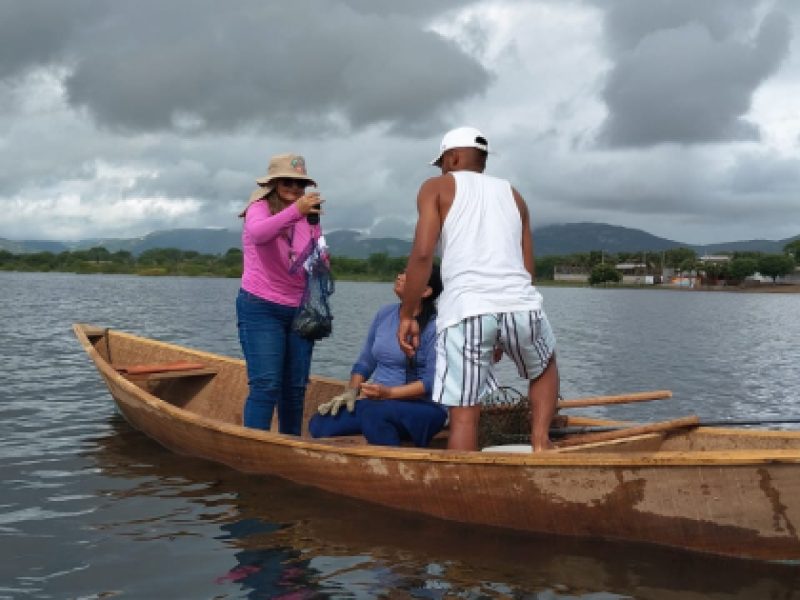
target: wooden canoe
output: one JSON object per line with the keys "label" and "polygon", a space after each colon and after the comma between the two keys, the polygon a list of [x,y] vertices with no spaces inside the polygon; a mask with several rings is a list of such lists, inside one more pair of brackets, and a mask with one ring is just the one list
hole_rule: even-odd
{"label": "wooden canoe", "polygon": [[[772,561],[800,562],[800,432],[697,427],[659,428],[635,435],[574,445],[543,453],[459,452],[442,449],[390,448],[366,445],[360,437],[313,440],[305,432],[299,437],[241,427],[241,413],[248,385],[243,361],[89,325],[75,324],[73,330],[108,387],[122,415],[134,427],[176,453],[208,459],[247,473],[276,475],[298,483],[385,506],[449,520],[531,532],[641,542],[715,554]],[[317,405],[340,391],[344,382],[313,376],[307,390],[305,423]],[[609,422],[568,416],[565,424],[582,426]]]}

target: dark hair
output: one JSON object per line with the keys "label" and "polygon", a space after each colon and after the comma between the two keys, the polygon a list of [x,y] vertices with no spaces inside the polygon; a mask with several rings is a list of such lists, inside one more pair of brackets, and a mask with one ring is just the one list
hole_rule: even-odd
{"label": "dark hair", "polygon": [[[435,303],[442,291],[443,287],[439,265],[433,264],[427,286],[431,288],[432,292],[429,296],[425,297],[421,300],[422,305],[420,313],[415,317],[419,326],[420,336],[432,318],[436,317],[436,307]],[[419,378],[417,371],[416,353],[406,359],[406,384],[415,381]]]}
{"label": "dark hair", "polygon": [[274,187],[262,200],[266,201],[268,205],[271,215],[275,215],[279,213],[283,208],[276,187]]}
{"label": "dark hair", "polygon": [[436,310],[435,301],[439,296],[443,288],[440,269],[439,265],[433,264],[427,286],[431,288],[432,292],[429,296],[422,298],[422,304],[421,311],[416,317],[421,334],[431,319],[436,316]]}

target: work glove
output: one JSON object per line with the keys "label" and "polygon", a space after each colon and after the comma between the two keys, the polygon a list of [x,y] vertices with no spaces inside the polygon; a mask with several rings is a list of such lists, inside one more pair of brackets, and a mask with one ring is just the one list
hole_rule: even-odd
{"label": "work glove", "polygon": [[357,393],[357,389],[353,388],[348,388],[346,391],[334,397],[330,401],[320,404],[318,407],[318,414],[325,415],[330,412],[331,416],[336,416],[343,405],[346,405],[348,411],[352,413],[355,409],[355,405]]}

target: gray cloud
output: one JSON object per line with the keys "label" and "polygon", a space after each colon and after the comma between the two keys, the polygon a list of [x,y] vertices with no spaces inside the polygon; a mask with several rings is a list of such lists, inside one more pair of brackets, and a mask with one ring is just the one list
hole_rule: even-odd
{"label": "gray cloud", "polygon": [[384,16],[391,15],[399,15],[426,20],[438,14],[457,8],[463,8],[471,4],[475,4],[477,0],[438,0],[434,4],[428,0],[405,0],[401,2],[368,0],[340,0],[346,5],[360,13]]}
{"label": "gray cloud", "polygon": [[638,2],[634,0],[619,0],[608,2],[602,0],[596,4],[606,10],[604,24],[606,34],[605,41],[612,56],[618,58],[633,51],[646,38],[655,32],[663,30],[680,29],[693,23],[701,24],[715,41],[723,41],[735,33],[747,32],[755,22],[754,10],[758,4],[750,0],[706,0],[699,2],[692,0],[656,0],[648,2]]}
{"label": "gray cloud", "polygon": [[717,146],[686,147],[677,145],[625,150],[598,150],[572,155],[568,161],[560,157],[552,144],[542,144],[530,155],[501,156],[497,165],[490,162],[490,171],[509,177],[528,202],[535,227],[547,224],[583,221],[603,222],[637,228],[675,240],[694,243],[706,243],[756,238],[777,239],[798,235],[797,198],[800,191],[800,161],[795,157],[789,158],[776,151],[754,145],[733,153],[721,152]]}
{"label": "gray cloud", "polygon": [[38,0],[32,1],[0,0],[0,40],[2,44],[0,54],[0,79],[18,76],[33,67],[65,61],[64,49],[70,44],[82,24],[96,20],[105,10],[104,4],[88,0],[72,0],[65,2],[58,0]]}
{"label": "gray cloud", "polygon": [[415,218],[409,219],[402,219],[398,217],[391,217],[379,220],[369,229],[370,237],[389,237],[411,239],[413,236],[413,230],[415,222]]}
{"label": "gray cloud", "polygon": [[0,75],[10,75],[43,64],[62,64],[72,69],[65,82],[70,103],[85,108],[102,126],[129,131],[177,131],[187,134],[203,131],[227,131],[248,127],[284,132],[345,132],[384,122],[406,135],[419,130],[419,123],[436,123],[443,108],[485,91],[491,79],[485,68],[450,41],[420,26],[411,7],[402,14],[377,15],[357,3],[327,2],[324,7],[310,0],[295,0],[290,11],[282,4],[245,0],[224,4],[211,0],[142,1],[91,6],[102,10],[87,14],[86,5],[60,2],[22,3],[11,1],[0,5],[0,32],[8,49],[0,63]]}
{"label": "gray cloud", "polygon": [[798,210],[799,203],[797,197],[800,190],[800,159],[776,156],[769,153],[757,153],[751,152],[739,157],[735,162],[731,164],[727,172],[727,181],[723,191],[726,195],[733,196],[747,197],[758,196],[784,199],[784,208]]}
{"label": "gray cloud", "polygon": [[609,50],[615,63],[609,75],[602,95],[609,112],[600,134],[600,140],[612,146],[645,146],[667,142],[688,143],[759,139],[758,126],[743,118],[750,108],[753,94],[762,82],[774,73],[788,52],[791,36],[789,19],[782,13],[772,12],[762,18],[752,38],[745,35],[754,19],[757,6],[752,3],[666,1],[641,3],[634,0],[623,0],[607,13],[605,23]]}
{"label": "gray cloud", "polygon": [[[370,0],[330,0],[322,15],[316,2],[271,3],[242,0],[224,5],[210,0],[130,3],[72,0],[0,1],[0,194],[0,237],[23,238],[131,237],[170,227],[240,227],[238,213],[272,153],[291,151],[303,153],[326,201],[324,229],[358,229],[376,235],[409,236],[416,218],[415,197],[420,183],[437,172],[428,165],[446,128],[470,122],[484,129],[494,145],[488,172],[510,178],[529,203],[535,226],[558,222],[595,221],[635,227],[674,239],[701,243],[751,237],[779,238],[797,235],[800,180],[797,159],[799,118],[792,102],[800,75],[799,40],[790,40],[784,18],[769,11],[776,6],[798,23],[800,11],[792,1],[574,1],[393,2]],[[606,145],[594,144],[599,130]]]}

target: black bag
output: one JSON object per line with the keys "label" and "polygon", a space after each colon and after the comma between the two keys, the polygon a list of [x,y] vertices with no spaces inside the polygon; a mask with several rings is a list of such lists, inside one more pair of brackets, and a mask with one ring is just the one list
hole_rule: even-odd
{"label": "black bag", "polygon": [[332,324],[333,318],[328,300],[329,296],[334,292],[334,285],[333,278],[328,265],[318,248],[315,248],[310,257],[306,271],[306,286],[300,306],[291,327],[302,337],[313,341],[328,337],[332,332]]}

